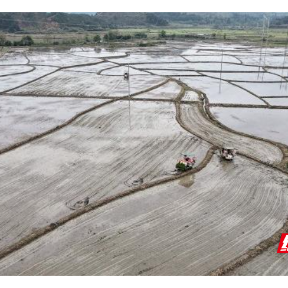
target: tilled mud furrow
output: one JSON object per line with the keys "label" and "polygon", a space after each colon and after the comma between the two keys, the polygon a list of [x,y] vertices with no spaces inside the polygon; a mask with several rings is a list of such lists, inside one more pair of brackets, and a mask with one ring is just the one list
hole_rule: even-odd
{"label": "tilled mud furrow", "polygon": [[[201,275],[206,274],[223,263],[228,262],[255,245],[268,234],[272,234],[283,225],[287,215],[288,200],[281,182],[287,176],[257,163],[238,157],[235,163],[219,162],[218,157],[214,156],[213,161],[203,170],[196,175],[192,186],[181,186],[182,179],[157,187],[151,188],[133,196],[109,204],[71,222],[5,258],[0,263],[0,274],[15,275],[20,273],[24,275],[98,275]],[[213,241],[213,249],[208,245]]]}
{"label": "tilled mud furrow", "polygon": [[[96,75],[66,70],[61,70],[56,73],[51,75],[45,75],[47,76],[17,89],[13,90],[14,94],[46,95],[69,96],[67,95],[80,96],[94,96],[94,95],[119,97],[124,95],[128,95],[128,86],[127,81],[123,80],[122,76],[109,77],[95,74]],[[140,75],[134,75],[131,84],[131,94],[137,94],[147,90],[155,86],[163,84],[163,77],[150,75],[143,77]]]}

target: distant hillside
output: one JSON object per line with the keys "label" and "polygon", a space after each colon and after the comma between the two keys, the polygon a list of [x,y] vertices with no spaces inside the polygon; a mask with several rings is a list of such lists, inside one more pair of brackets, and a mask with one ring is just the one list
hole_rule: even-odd
{"label": "distant hillside", "polygon": [[97,13],[96,15],[72,13],[0,13],[0,30],[7,32],[22,32],[59,31],[100,30],[100,29],[113,28],[134,27],[143,26],[147,27],[152,26],[167,26],[169,22],[151,13]]}
{"label": "distant hillside", "polygon": [[272,24],[271,22],[272,27],[279,27],[288,28],[288,16],[283,16],[285,17],[278,17],[274,19],[273,18]]}
{"label": "distant hillside", "polygon": [[105,23],[106,26],[112,26],[120,28],[120,27],[151,26],[166,26],[169,24],[168,21],[161,18],[161,15],[157,16],[153,13],[137,13],[133,12],[129,13],[128,12],[120,13],[103,12],[101,13],[97,13],[95,17],[102,23]]}
{"label": "distant hillside", "polygon": [[269,13],[265,13],[259,12],[260,13],[250,12],[246,13],[226,12],[218,13],[210,12],[190,13],[192,12],[172,13],[159,13],[154,13],[158,16],[166,20],[172,25],[174,24],[178,25],[182,24],[183,25],[204,26],[203,25],[211,27],[250,27],[261,26],[264,15],[268,17],[272,23],[277,23],[276,21],[282,23],[281,19],[288,15],[288,12],[282,13],[277,13],[273,12]]}
{"label": "distant hillside", "polygon": [[[162,13],[158,12],[154,13],[142,13],[138,12],[132,13],[113,13],[107,12],[103,13],[62,13],[55,12],[51,13],[0,13],[0,30],[12,33],[55,32],[72,31],[70,32],[85,31],[90,31],[101,30],[109,28],[141,27],[192,26],[206,26],[215,28],[228,27],[233,28],[237,27],[239,28],[261,26],[264,13],[192,13],[188,12],[178,13]],[[271,24],[275,27],[282,27],[286,25],[288,13],[265,13],[270,19]]]}

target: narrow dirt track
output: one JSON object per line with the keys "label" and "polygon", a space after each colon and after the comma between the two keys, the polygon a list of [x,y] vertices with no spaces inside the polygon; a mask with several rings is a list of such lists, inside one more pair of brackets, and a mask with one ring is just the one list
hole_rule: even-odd
{"label": "narrow dirt track", "polygon": [[193,177],[189,176],[167,184],[147,189],[139,193],[118,200],[71,221],[0,261],[0,275],[167,275],[203,275],[240,255],[263,239],[272,234],[282,226],[287,216],[288,196],[283,181],[287,180],[287,176],[255,162],[238,157],[235,163],[219,162],[218,156],[214,156],[211,163]]}

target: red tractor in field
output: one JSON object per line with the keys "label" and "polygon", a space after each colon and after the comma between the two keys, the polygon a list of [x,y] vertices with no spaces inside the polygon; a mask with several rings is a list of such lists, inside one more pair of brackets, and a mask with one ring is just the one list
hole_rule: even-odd
{"label": "red tractor in field", "polygon": [[196,160],[196,157],[192,156],[188,154],[182,154],[183,156],[183,158],[182,158],[178,161],[176,165],[176,169],[179,171],[186,171],[192,169],[195,164]]}

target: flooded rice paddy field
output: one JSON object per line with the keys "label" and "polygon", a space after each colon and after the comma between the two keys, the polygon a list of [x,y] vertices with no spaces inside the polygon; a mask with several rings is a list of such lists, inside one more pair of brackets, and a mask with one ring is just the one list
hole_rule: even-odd
{"label": "flooded rice paddy field", "polygon": [[133,51],[128,58],[125,57],[112,60],[116,63],[121,64],[130,64],[137,63],[135,64],[141,63],[145,64],[146,63],[152,63],[150,64],[156,63],[160,63],[158,64],[165,63],[183,63],[188,62],[180,56],[169,56],[165,55],[161,57],[160,58],[158,54],[155,55],[151,54],[133,54]]}
{"label": "flooded rice paddy field", "polygon": [[30,61],[31,66],[32,65],[45,65],[61,67],[77,65],[78,64],[86,64],[97,63],[101,61],[100,59],[96,59],[92,58],[77,56],[69,53],[65,53],[65,55],[63,58],[63,54],[50,54],[40,53],[34,52],[32,53],[27,53],[27,57]]}
{"label": "flooded rice paddy field", "polygon": [[269,96],[272,97],[283,96],[288,97],[288,88],[285,80],[281,81],[283,82],[277,83],[261,83],[260,85],[256,85],[252,83],[244,83],[238,84],[242,87],[248,90],[261,97],[265,96],[265,97]]}
{"label": "flooded rice paddy field", "polygon": [[222,60],[222,55],[211,55],[200,54],[198,53],[192,56],[189,56],[181,55],[190,62],[214,62],[218,63],[222,61],[225,62],[230,63],[228,62],[235,63],[241,63],[241,61],[234,56],[231,56],[223,55],[223,59]]}
{"label": "flooded rice paddy field", "polygon": [[208,76],[220,79],[220,78],[227,81],[240,82],[255,82],[260,83],[264,81],[267,82],[276,82],[278,83],[284,80],[279,76],[274,74],[264,72],[246,73],[239,73],[235,72],[229,73],[222,72],[224,73],[214,72],[216,73],[205,72],[204,74]]}
{"label": "flooded rice paddy field", "polygon": [[219,121],[230,128],[248,134],[268,139],[288,145],[288,133],[287,129],[288,117],[288,112],[286,109],[246,108],[242,108],[212,107],[211,111],[218,121]]}
{"label": "flooded rice paddy field", "polygon": [[30,72],[33,71],[33,67],[27,66],[12,66],[6,65],[8,66],[1,66],[0,75],[0,77],[7,76],[15,74],[21,74],[26,72]]}
{"label": "flooded rice paddy field", "polygon": [[[82,47],[67,49],[13,49],[0,57],[0,194],[0,275],[205,275],[233,261],[276,233],[286,221],[288,214],[288,175],[285,167],[288,157],[288,135],[286,127],[288,111],[287,77],[288,65],[285,61],[284,48],[262,48],[245,44],[224,44],[204,42],[169,42],[165,45],[150,47],[132,47],[113,49]],[[275,247],[271,246],[249,262],[230,272],[231,275],[286,275],[287,271],[281,266],[288,258],[275,254]],[[182,176],[175,171],[175,165],[184,152],[196,156],[196,167]],[[217,150],[224,145],[233,146],[239,152],[233,162],[222,161]],[[130,83],[122,77],[129,65]],[[47,232],[46,227],[54,227],[52,232]],[[106,204],[97,208],[97,202]],[[134,191],[130,196],[124,191]]]}
{"label": "flooded rice paddy field", "polygon": [[151,74],[153,74],[161,76],[172,76],[170,77],[177,76],[199,76],[200,74],[194,71],[178,70],[166,70],[164,69],[160,70],[155,69],[151,70],[144,70]]}
{"label": "flooded rice paddy field", "polygon": [[22,53],[19,51],[20,52],[15,52],[5,53],[5,54],[1,56],[0,61],[0,65],[24,65],[29,63],[29,61],[25,55],[26,54]]}
{"label": "flooded rice paddy field", "polygon": [[[161,69],[165,70],[168,69],[172,70],[191,71],[203,71],[201,72],[210,71],[219,71],[221,68],[221,59],[218,63],[206,61],[207,62],[196,62],[198,63],[193,62],[193,63],[188,61],[185,63],[172,63],[168,65],[164,65],[168,63],[160,63],[162,62],[147,64],[149,63],[143,64],[134,64],[131,66],[140,69],[156,69],[154,70]],[[238,64],[232,64],[225,62],[222,66],[223,72],[231,71],[235,71],[235,72],[239,71],[244,72],[253,72],[258,71],[258,67],[254,66],[246,66]]]}
{"label": "flooded rice paddy field", "polygon": [[[13,90],[14,94],[36,95],[40,96],[42,95],[59,96],[98,97],[96,96],[105,97],[114,97],[127,96],[128,92],[127,81],[123,80],[123,76],[113,77],[107,77],[103,75],[99,75],[92,73],[69,71],[62,70],[38,80],[23,87]],[[133,82],[131,82],[130,89],[131,94],[137,93],[165,82],[165,78],[157,76],[148,75],[144,77],[141,75],[135,75],[133,78]]]}
{"label": "flooded rice paddy field", "polygon": [[0,77],[0,93],[6,92],[10,90],[10,89],[14,89],[20,86],[25,85],[30,82],[56,71],[58,69],[54,67],[42,66],[34,66],[35,68],[34,70],[28,73],[19,74],[21,73],[19,73],[16,75],[11,74],[7,76]]}
{"label": "flooded rice paddy field", "polygon": [[[125,66],[117,66],[115,67],[110,68],[112,69],[107,69],[101,72],[102,75],[108,75],[123,76],[127,71],[127,67]],[[147,72],[135,69],[134,69],[131,67],[129,67],[129,74],[132,75],[149,75],[149,73]]]}
{"label": "flooded rice paddy field", "polygon": [[83,72],[90,73],[99,74],[100,72],[110,68],[119,67],[119,66],[114,64],[110,62],[105,62],[103,61],[96,64],[87,66],[78,66],[70,68],[65,69],[65,71]]}
{"label": "flooded rice paddy field", "polygon": [[181,91],[181,86],[180,86],[175,82],[170,81],[162,85],[158,88],[157,88],[145,93],[142,93],[136,96],[135,99],[139,98],[148,99],[161,99],[165,100],[170,99],[176,99]]}
{"label": "flooded rice paddy field", "polygon": [[38,135],[56,127],[57,126],[63,124],[74,116],[83,111],[99,105],[106,101],[101,99],[74,99],[76,98],[64,99],[58,98],[30,97],[0,96],[0,132],[1,136],[0,141],[0,151],[13,145],[16,143],[27,140],[32,137]]}
{"label": "flooded rice paddy field", "polygon": [[273,98],[266,98],[265,101],[267,102],[272,106],[284,106],[288,107],[288,96],[287,98],[281,97],[275,98],[275,97]]}
{"label": "flooded rice paddy field", "polygon": [[195,77],[188,77],[184,76],[186,77],[181,77],[181,80],[187,85],[192,88],[199,90],[207,95],[210,103],[229,104],[265,105],[265,102],[257,97],[256,97],[247,91],[242,89],[239,87],[231,84],[226,81],[219,82],[219,80],[208,77],[203,76]]}

